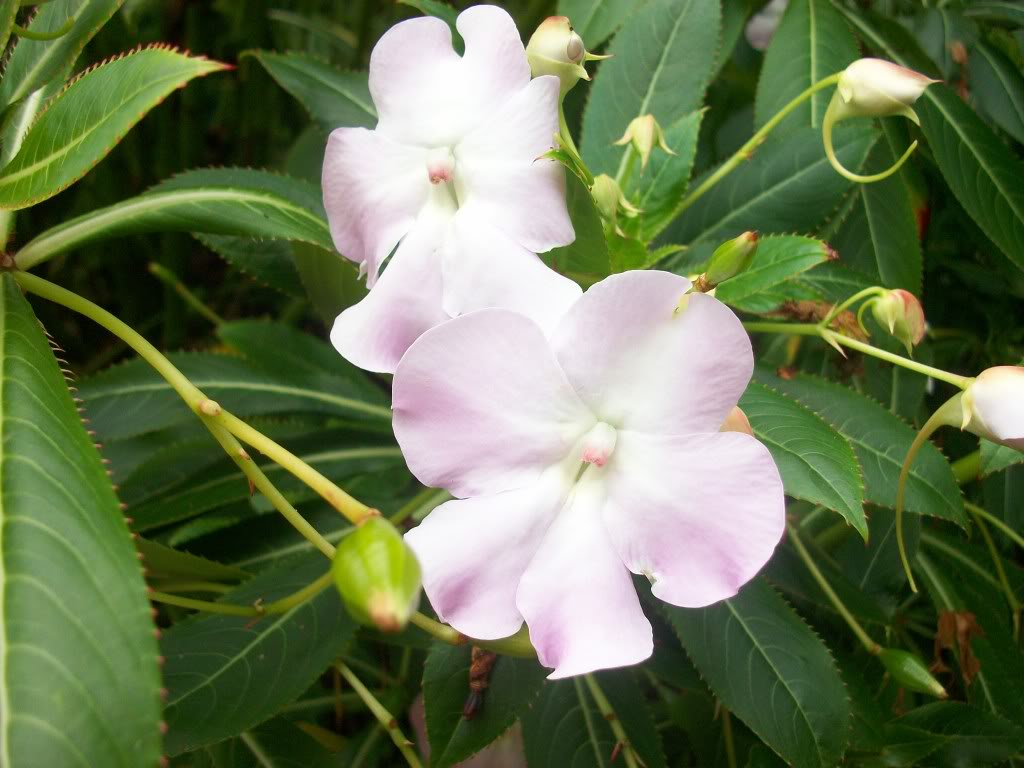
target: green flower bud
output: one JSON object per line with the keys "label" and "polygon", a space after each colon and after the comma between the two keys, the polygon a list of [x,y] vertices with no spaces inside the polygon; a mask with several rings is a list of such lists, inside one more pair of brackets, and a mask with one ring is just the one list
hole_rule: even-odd
{"label": "green flower bud", "polygon": [[748,268],[756,253],[758,242],[758,232],[748,231],[735,238],[720,245],[712,254],[706,272],[697,279],[694,284],[695,291],[707,292],[723,282],[739,274]]}
{"label": "green flower bud", "polygon": [[591,80],[583,65],[586,61],[604,59],[610,57],[593,55],[586,51],[582,38],[573,29],[568,18],[564,16],[551,16],[541,23],[531,37],[526,47],[526,51],[531,70],[532,76],[553,75],[561,80],[561,95],[564,96],[580,79]]}
{"label": "green flower bud", "polygon": [[906,346],[908,354],[912,354],[912,349],[923,339],[926,329],[924,312],[918,299],[911,293],[902,289],[889,290],[871,303],[872,314],[878,323]]}
{"label": "green flower bud", "polygon": [[878,657],[896,683],[907,689],[945,699],[948,695],[944,688],[931,674],[923,661],[915,654],[899,649],[883,648]]}
{"label": "green flower bud", "polygon": [[628,218],[636,217],[640,213],[639,209],[632,205],[624,195],[616,181],[606,174],[601,174],[595,177],[591,191],[596,206],[607,226],[612,228],[616,233],[623,234],[618,226],[618,217],[620,213]]}
{"label": "green flower bud", "polygon": [[666,143],[663,131],[652,114],[646,114],[633,119],[622,137],[615,144],[621,146],[631,143],[641,159],[641,169],[645,169],[655,145],[671,156],[676,154]]}
{"label": "green flower bud", "polygon": [[340,541],[333,560],[332,572],[335,583],[348,611],[357,621],[385,632],[397,632],[402,630],[419,604],[421,584],[421,571],[419,563],[401,535],[389,521],[375,516],[364,521],[351,533]]}

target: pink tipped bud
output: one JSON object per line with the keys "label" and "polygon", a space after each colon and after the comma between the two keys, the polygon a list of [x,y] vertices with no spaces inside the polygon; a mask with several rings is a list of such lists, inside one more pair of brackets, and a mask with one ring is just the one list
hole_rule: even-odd
{"label": "pink tipped bud", "polygon": [[1020,450],[1024,450],[1024,366],[997,366],[984,371],[966,388],[961,397],[961,409],[962,419],[960,427],[988,440]]}
{"label": "pink tipped bud", "polygon": [[850,117],[880,117],[896,115],[903,115],[918,123],[917,117],[911,107],[923,93],[928,85],[939,82],[919,73],[891,62],[872,58],[864,58],[856,61],[849,65],[840,76],[836,94],[829,109],[834,111],[834,119],[838,121]]}
{"label": "pink tipped bud", "polygon": [[912,349],[923,339],[926,328],[925,316],[921,305],[917,298],[911,293],[902,289],[897,289],[886,292],[871,304],[872,314],[878,323],[905,345],[908,354],[912,354]]}
{"label": "pink tipped bud", "polygon": [[533,33],[526,47],[527,56],[533,77],[548,75],[557,76],[561,83],[561,93],[563,97],[580,79],[591,80],[583,65],[585,61],[608,58],[604,56],[596,56],[587,52],[582,38],[573,29],[568,18],[564,16],[552,16],[544,20]]}

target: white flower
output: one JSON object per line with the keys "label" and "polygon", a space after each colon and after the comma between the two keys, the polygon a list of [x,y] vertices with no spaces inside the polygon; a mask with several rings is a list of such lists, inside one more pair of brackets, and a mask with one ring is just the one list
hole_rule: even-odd
{"label": "white flower", "polygon": [[962,415],[960,427],[988,440],[1024,451],[1024,366],[997,366],[983,371],[963,392],[961,401]]}
{"label": "white flower", "polygon": [[[324,200],[335,245],[366,274],[370,295],[338,317],[330,337],[341,353],[353,363],[369,370],[391,372],[409,345],[427,329],[461,313],[485,307],[502,306],[524,313],[543,327],[550,328],[581,293],[577,285],[547,268],[535,254],[572,242],[574,234],[565,203],[563,169],[553,161],[539,158],[553,146],[558,127],[559,79],[549,76],[530,80],[530,68],[516,27],[506,12],[493,6],[477,6],[460,13],[456,25],[465,42],[465,55],[455,54],[448,25],[430,16],[402,22],[386,32],[371,53],[369,87],[379,117],[376,129],[338,128],[330,136],[323,167]],[[389,263],[377,280],[384,262],[394,250]]]}

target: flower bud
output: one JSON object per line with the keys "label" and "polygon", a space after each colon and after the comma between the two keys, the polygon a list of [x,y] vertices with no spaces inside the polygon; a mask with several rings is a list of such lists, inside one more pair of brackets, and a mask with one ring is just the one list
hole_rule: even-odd
{"label": "flower bud", "polygon": [[753,436],[753,431],[749,421],[744,412],[736,405],[727,416],[720,428],[719,432],[738,432]]}
{"label": "flower bud", "polygon": [[605,222],[617,232],[622,234],[617,222],[620,212],[629,219],[635,217],[640,213],[639,209],[632,205],[624,195],[616,181],[606,174],[599,174],[594,180],[591,192],[598,210]]}
{"label": "flower bud", "polygon": [[609,58],[608,56],[597,56],[586,52],[582,38],[573,29],[568,18],[564,16],[552,16],[544,20],[535,31],[527,44],[526,51],[531,70],[532,76],[553,75],[561,80],[561,95],[564,96],[580,79],[591,80],[583,65],[585,61]]}
{"label": "flower bud", "polygon": [[916,655],[900,649],[885,648],[880,651],[878,657],[896,683],[904,688],[944,699],[949,696],[941,684],[931,674],[923,661]]}
{"label": "flower bud", "polygon": [[748,231],[720,245],[713,253],[704,274],[698,277],[694,284],[694,290],[701,292],[707,292],[723,282],[739,274],[748,268],[756,253],[758,242],[758,232]]}
{"label": "flower bud", "polygon": [[336,586],[350,615],[358,621],[386,632],[397,632],[402,630],[419,604],[421,583],[421,571],[419,563],[399,532],[385,519],[375,516],[364,521],[339,543],[332,565],[332,572]]}
{"label": "flower bud", "polygon": [[962,393],[960,403],[962,419],[960,427],[988,440],[1024,451],[1024,366],[997,366],[983,371]]}
{"label": "flower bud", "polygon": [[656,145],[671,156],[677,154],[666,144],[663,130],[652,114],[646,114],[633,119],[620,139],[614,143],[619,146],[631,143],[636,152],[640,155],[642,169],[646,168],[651,154]]}
{"label": "flower bud", "polygon": [[926,326],[924,312],[918,299],[911,293],[902,289],[894,289],[886,292],[871,303],[871,311],[877,322],[904,345],[909,355],[912,350],[924,337]]}

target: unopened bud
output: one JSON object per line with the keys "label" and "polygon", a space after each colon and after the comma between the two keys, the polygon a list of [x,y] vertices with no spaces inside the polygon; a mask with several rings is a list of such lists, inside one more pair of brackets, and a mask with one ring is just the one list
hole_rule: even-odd
{"label": "unopened bud", "polygon": [[641,157],[641,169],[645,169],[655,145],[672,156],[676,154],[666,143],[663,130],[652,114],[646,114],[633,119],[620,139],[614,143],[619,146],[630,144]]}
{"label": "unopened bud", "polygon": [[606,56],[597,56],[587,52],[582,38],[573,29],[568,18],[564,16],[552,16],[544,20],[535,31],[527,44],[526,51],[531,70],[532,76],[552,75],[558,77],[561,82],[561,93],[563,97],[580,79],[591,80],[583,65],[586,61],[610,58]]}
{"label": "unopened bud", "polygon": [[358,621],[386,632],[397,632],[402,630],[419,604],[421,584],[421,570],[418,562],[400,534],[391,523],[380,517],[371,517],[360,524],[339,543],[332,565],[332,572],[336,586],[350,615]]}
{"label": "unopened bud", "polygon": [[632,205],[624,195],[616,181],[606,174],[599,174],[594,180],[591,192],[598,210],[605,222],[618,233],[622,234],[618,226],[618,217],[620,213],[628,218],[636,217],[640,213],[639,209]]}
{"label": "unopened bud", "polygon": [[972,381],[960,396],[961,420],[959,427],[991,441],[1024,451],[1024,366],[997,366],[984,371]]}
{"label": "unopened bud", "polygon": [[753,431],[749,421],[744,412],[736,405],[729,413],[720,428],[719,432],[738,432],[753,436]]}
{"label": "unopened bud", "polygon": [[925,316],[919,300],[911,293],[902,289],[894,289],[886,292],[871,302],[872,313],[877,322],[904,345],[909,355],[913,349],[924,337],[926,328]]}
{"label": "unopened bud", "polygon": [[748,268],[756,253],[758,242],[758,232],[748,231],[720,245],[713,253],[708,264],[707,270],[695,282],[695,290],[702,292],[707,292],[723,282],[739,274]]}
{"label": "unopened bud", "polygon": [[934,696],[943,699],[947,698],[948,694],[940,683],[932,675],[923,661],[914,654],[900,649],[884,648],[879,652],[878,657],[896,683],[906,689]]}

